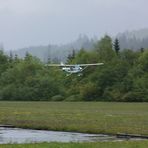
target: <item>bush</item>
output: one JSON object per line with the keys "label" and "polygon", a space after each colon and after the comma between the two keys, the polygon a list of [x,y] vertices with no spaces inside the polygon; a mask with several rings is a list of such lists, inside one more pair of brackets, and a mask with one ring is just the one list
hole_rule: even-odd
{"label": "bush", "polygon": [[64,100],[67,101],[82,101],[81,97],[79,96],[81,95],[72,95],[68,97]]}
{"label": "bush", "polygon": [[97,99],[98,90],[95,84],[91,82],[87,83],[80,88],[80,94],[82,99],[83,97],[83,100],[88,101],[93,101],[97,100]]}
{"label": "bush", "polygon": [[60,101],[64,100],[64,97],[61,95],[56,95],[52,97],[51,100],[52,101]]}
{"label": "bush", "polygon": [[133,92],[129,92],[125,94],[122,98],[122,101],[133,102],[148,102],[148,93],[147,92],[137,91],[131,91]]}
{"label": "bush", "polygon": [[105,90],[103,95],[104,101],[121,101],[121,93],[118,89],[112,88],[108,88],[106,89]]}

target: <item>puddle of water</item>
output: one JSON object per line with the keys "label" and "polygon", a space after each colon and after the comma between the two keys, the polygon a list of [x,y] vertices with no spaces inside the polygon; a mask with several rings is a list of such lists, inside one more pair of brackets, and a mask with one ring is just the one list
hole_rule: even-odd
{"label": "puddle of water", "polygon": [[41,130],[19,129],[21,128],[6,128],[0,127],[0,144],[13,143],[30,143],[47,142],[88,142],[105,141],[117,141],[126,140],[122,138],[117,138],[116,136],[112,136],[100,134],[86,134],[82,133],[66,132],[51,131]]}

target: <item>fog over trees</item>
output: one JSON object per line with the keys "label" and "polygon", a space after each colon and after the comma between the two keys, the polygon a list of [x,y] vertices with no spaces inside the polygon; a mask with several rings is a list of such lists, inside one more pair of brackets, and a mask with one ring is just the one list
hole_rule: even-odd
{"label": "fog over trees", "polygon": [[119,40],[121,49],[128,49],[137,50],[143,48],[148,48],[148,29],[140,29],[142,30],[130,31],[132,32],[127,31],[123,33],[119,33],[117,36],[118,40]]}
{"label": "fog over trees", "polygon": [[[78,51],[82,48],[83,48],[88,51],[93,49],[94,44],[98,43],[97,42],[97,37],[91,38],[90,38],[85,35],[80,35],[77,40],[73,41],[73,42],[61,45],[56,45],[50,44],[46,46],[44,45],[37,46],[33,46],[16,50],[8,51],[7,52],[8,56],[10,53],[10,51],[13,55],[17,54],[19,58],[24,58],[27,52],[34,56],[38,57],[40,60],[46,63],[49,59],[53,62],[62,62],[60,61],[66,62],[66,59],[68,55],[72,53],[73,50]],[[148,29],[143,29],[139,30],[133,31],[128,31],[121,33],[117,34],[114,38],[113,36],[112,38],[114,41],[116,37],[117,38],[119,42],[121,50],[126,49],[138,50],[146,48],[148,48]],[[1,43],[1,48],[2,50],[3,46]]]}

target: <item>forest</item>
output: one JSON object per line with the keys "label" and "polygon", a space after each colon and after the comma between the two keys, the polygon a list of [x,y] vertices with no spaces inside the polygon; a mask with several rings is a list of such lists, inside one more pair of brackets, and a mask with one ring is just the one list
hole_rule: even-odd
{"label": "forest", "polygon": [[[88,68],[83,71],[83,75],[79,77],[76,75],[66,76],[66,74],[57,67],[49,67],[44,64],[41,60],[35,57],[28,53],[27,52],[25,58],[19,58],[16,54],[14,57],[11,53],[9,56],[4,54],[4,53],[1,49],[0,54],[0,100],[7,100],[11,101],[15,100],[22,101],[106,101],[129,102],[148,102],[148,49],[141,48],[141,49],[135,51],[131,49],[120,49],[120,44],[118,39],[112,40],[110,36],[105,35],[88,51],[83,48],[79,51],[75,52],[75,50],[70,54],[68,55],[66,63],[72,64],[91,63],[95,63],[102,62],[105,64],[102,66],[93,66]],[[49,58],[47,63],[52,63]]]}

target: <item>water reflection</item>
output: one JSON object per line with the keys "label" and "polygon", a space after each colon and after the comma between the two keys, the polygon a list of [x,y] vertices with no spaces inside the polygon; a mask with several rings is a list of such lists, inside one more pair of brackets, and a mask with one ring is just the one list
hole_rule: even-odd
{"label": "water reflection", "polygon": [[37,130],[24,129],[16,128],[4,128],[0,127],[0,144],[9,143],[29,143],[46,142],[90,142],[101,141],[105,141],[124,140],[122,139],[116,138],[116,136],[112,136],[99,134],[88,134],[69,132],[59,132],[55,131]]}

